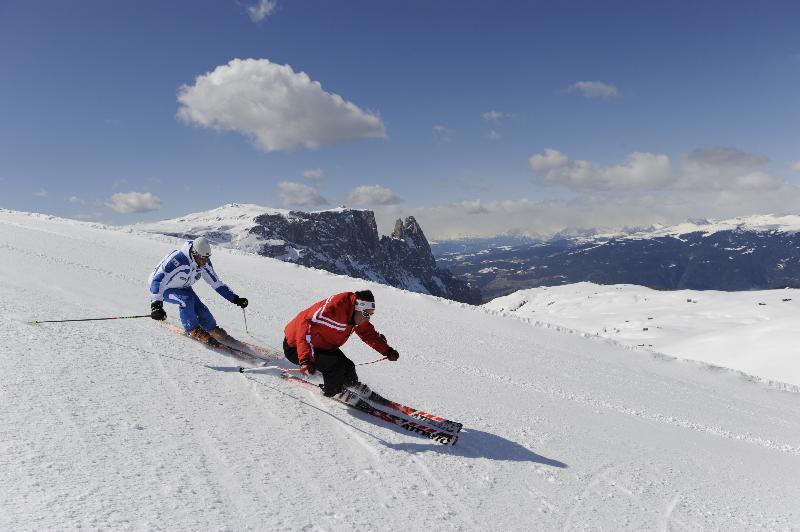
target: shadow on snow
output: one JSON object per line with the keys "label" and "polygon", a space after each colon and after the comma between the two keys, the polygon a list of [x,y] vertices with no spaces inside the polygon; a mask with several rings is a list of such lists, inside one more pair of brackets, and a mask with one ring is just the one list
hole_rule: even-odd
{"label": "shadow on snow", "polygon": [[[389,448],[410,453],[433,452],[470,458],[486,458],[499,461],[532,462],[558,468],[567,468],[566,463],[540,455],[517,443],[495,434],[467,427],[459,433],[459,440],[455,446],[445,446],[441,444],[427,441],[398,443],[389,442],[350,423],[336,413],[328,411],[310,403],[295,395],[262,380],[246,376],[253,382],[291,397],[312,408],[335,419],[351,428],[369,436]],[[400,427],[376,419],[368,414],[346,407],[349,415],[376,426],[387,428],[399,434],[411,436],[410,432]],[[211,369],[224,372],[239,372],[239,367],[207,366]]]}

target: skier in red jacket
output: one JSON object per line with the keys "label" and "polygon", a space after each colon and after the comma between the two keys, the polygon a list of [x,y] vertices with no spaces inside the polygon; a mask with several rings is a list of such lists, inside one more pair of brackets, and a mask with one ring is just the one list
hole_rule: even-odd
{"label": "skier in red jacket", "polygon": [[375,301],[371,290],[364,291],[339,293],[318,302],[298,314],[285,328],[285,337],[283,347],[286,358],[293,363],[299,365],[307,374],[314,374],[317,369],[322,373],[324,381],[323,388],[325,396],[332,396],[342,391],[344,387],[358,384],[358,379],[353,362],[339,349],[354,332],[368,345],[392,361],[396,361],[400,354],[388,344],[385,337],[376,331],[370,320],[375,311]]}

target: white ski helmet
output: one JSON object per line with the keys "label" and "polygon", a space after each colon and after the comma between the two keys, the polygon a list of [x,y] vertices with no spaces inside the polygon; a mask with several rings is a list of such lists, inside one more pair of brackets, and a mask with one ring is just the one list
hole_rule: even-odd
{"label": "white ski helmet", "polygon": [[208,258],[211,254],[211,248],[210,244],[206,238],[201,236],[197,238],[193,241],[192,247],[193,253],[199,256],[204,258]]}

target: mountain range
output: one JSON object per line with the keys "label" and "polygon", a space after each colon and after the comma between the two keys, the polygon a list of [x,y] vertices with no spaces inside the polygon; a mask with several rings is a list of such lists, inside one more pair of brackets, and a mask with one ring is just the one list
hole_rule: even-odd
{"label": "mountain range", "polygon": [[547,241],[508,242],[507,238],[500,241],[452,241],[433,244],[438,264],[449,269],[458,277],[477,286],[486,301],[526,288],[560,285],[586,281],[601,284],[634,284],[661,290],[689,289],[729,291],[800,287],[800,216],[761,215],[718,221],[706,220],[620,232],[573,236],[560,235]]}

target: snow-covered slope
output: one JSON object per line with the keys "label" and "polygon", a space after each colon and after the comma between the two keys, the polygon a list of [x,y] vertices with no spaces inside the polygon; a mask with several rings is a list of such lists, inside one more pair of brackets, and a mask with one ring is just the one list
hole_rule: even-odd
{"label": "snow-covered slope", "polygon": [[522,290],[486,303],[485,308],[510,314],[531,321],[557,325],[592,335],[613,339],[625,345],[730,368],[769,380],[784,382],[800,387],[800,289],[791,289],[739,292],[697,291],[658,291],[634,285],[599,285],[585,282],[557,287],[546,287]]}
{"label": "snow-covered slope", "polygon": [[[268,375],[243,375],[230,370],[237,364],[147,319],[32,326],[29,320],[147,313],[146,275],[175,242],[169,238],[21,213],[0,211],[0,410],[0,529],[299,530],[484,530],[665,529],[784,530],[800,528],[800,415],[800,394],[769,387],[735,373],[633,351],[608,342],[538,327],[465,305],[373,284],[379,309],[374,322],[401,353],[400,361],[360,367],[361,378],[389,397],[439,411],[466,424],[457,447],[447,448],[385,425]],[[334,292],[364,287],[367,283],[232,250],[217,249],[214,263],[222,278],[251,301],[247,320],[253,335],[274,346],[282,340],[282,326],[303,306]],[[198,284],[198,291],[223,325],[233,334],[245,336],[241,311]],[[357,363],[372,360],[375,356],[355,338],[344,348]]]}

